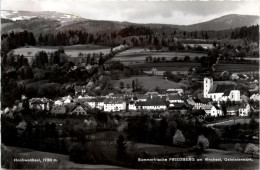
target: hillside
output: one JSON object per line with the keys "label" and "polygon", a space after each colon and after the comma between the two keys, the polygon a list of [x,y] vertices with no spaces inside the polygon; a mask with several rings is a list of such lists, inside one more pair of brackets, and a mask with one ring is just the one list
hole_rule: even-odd
{"label": "hillside", "polygon": [[92,33],[110,33],[114,31],[118,31],[129,26],[143,26],[148,27],[156,32],[170,32],[176,29],[187,31],[204,30],[218,31],[223,30],[233,29],[239,27],[245,26],[249,26],[257,24],[259,20],[259,16],[241,15],[237,15],[233,14],[220,17],[209,21],[191,25],[182,25],[156,24],[139,24],[127,22],[110,21],[98,20],[91,20],[79,17],[71,14],[67,14],[58,12],[48,11],[38,12],[22,11],[18,11],[4,10],[1,12],[2,24],[2,33],[6,33],[12,31],[18,31],[26,29],[33,32],[36,36],[40,32],[50,32],[54,33],[60,31],[73,30],[77,30],[86,31]]}
{"label": "hillside", "polygon": [[240,15],[232,14],[230,15],[226,15],[209,21],[191,25],[185,26],[179,26],[180,29],[188,31],[201,30],[211,30],[216,31],[232,29],[239,27],[245,26],[249,26],[259,24],[259,16],[249,15]]}

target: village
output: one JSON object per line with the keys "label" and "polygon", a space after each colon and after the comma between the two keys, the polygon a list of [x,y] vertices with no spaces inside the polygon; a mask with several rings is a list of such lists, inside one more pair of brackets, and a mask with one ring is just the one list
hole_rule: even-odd
{"label": "village", "polygon": [[[183,89],[168,89],[161,93],[153,91],[147,92],[145,94],[135,93],[115,94],[111,93],[105,96],[89,96],[84,86],[75,86],[75,95],[70,97],[70,95],[53,100],[46,98],[33,98],[29,99],[29,108],[33,110],[41,110],[50,112],[55,115],[67,114],[70,115],[87,115],[91,109],[97,109],[109,113],[118,113],[125,114],[149,111],[160,111],[158,112],[168,111],[168,114],[179,112],[177,114],[184,115],[193,114],[197,116],[199,114],[202,118],[209,117],[238,116],[244,117],[254,113],[259,113],[259,93],[255,93],[250,96],[240,95],[240,91],[236,89],[235,85],[231,85],[221,84],[215,85],[212,78],[205,77],[203,85],[203,98],[194,98],[192,94],[186,94]],[[5,108],[2,113],[6,115],[11,114],[19,109],[22,109],[24,103],[19,103],[11,108]],[[22,100],[28,100],[26,96],[22,96]],[[257,80],[253,82],[258,84]]]}

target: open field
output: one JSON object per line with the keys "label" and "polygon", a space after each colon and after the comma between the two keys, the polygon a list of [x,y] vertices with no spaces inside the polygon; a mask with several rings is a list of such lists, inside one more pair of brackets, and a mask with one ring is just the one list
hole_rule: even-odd
{"label": "open field", "polygon": [[158,87],[161,89],[178,88],[180,88],[186,85],[181,83],[176,83],[165,79],[161,76],[134,76],[136,77],[125,78],[118,80],[112,80],[112,83],[114,87],[120,87],[119,85],[121,81],[125,83],[125,85],[128,84],[131,86],[133,80],[135,80],[135,82],[139,82],[143,87],[143,88],[148,89],[152,89],[152,90]]}
{"label": "open field", "polygon": [[[101,52],[105,54],[109,53],[111,49],[110,47],[95,45],[73,45],[71,46],[63,46],[63,50],[64,49],[66,54],[71,57],[78,57],[79,52],[80,53],[85,54],[99,53]],[[30,46],[28,47],[24,47],[18,48],[14,50],[13,51],[14,54],[18,54],[26,56],[26,57],[35,56],[36,53],[40,51],[52,52],[56,51],[61,47],[59,46],[42,46],[34,47]]]}
{"label": "open field", "polygon": [[200,65],[199,63],[189,62],[169,62],[165,63],[147,63],[132,65],[128,67],[137,68],[143,70],[144,72],[148,74],[152,74],[152,69],[155,68],[157,69],[157,71],[155,75],[160,75],[162,76],[165,71],[168,71],[172,73],[173,74],[187,74],[190,68],[200,67]]}
{"label": "open field", "polygon": [[213,67],[215,68],[215,72],[220,72],[227,71],[227,70],[231,72],[242,72],[255,71],[259,71],[259,65],[257,64],[217,64]]}
{"label": "open field", "polygon": [[153,68],[155,68],[160,71],[187,71],[191,68],[198,67],[200,67],[200,63],[186,62],[169,62],[165,63],[148,63],[132,66],[130,67],[137,67],[145,71],[149,71]]}
{"label": "open field", "polygon": [[[226,80],[228,81],[214,81],[215,86],[216,85],[220,85],[224,84],[229,85],[236,85],[237,83],[238,82],[230,81]],[[198,82],[202,83],[205,81],[199,81]]]}
{"label": "open field", "polygon": [[178,59],[182,59],[186,56],[188,56],[192,59],[191,60],[197,56],[199,57],[203,56],[207,56],[207,54],[203,53],[185,52],[169,52],[151,51],[143,49],[137,48],[132,48],[134,49],[130,49],[116,55],[112,60],[116,61],[120,61],[124,63],[126,65],[131,65],[143,63],[145,62],[146,57],[150,56],[155,57],[165,57],[166,59],[166,61],[170,61],[173,57],[177,57]]}
{"label": "open field", "polygon": [[205,49],[212,49],[214,47],[213,44],[201,44],[203,43],[199,44],[189,43],[188,44],[184,44],[184,46],[188,46],[193,47],[200,46],[204,48]]}

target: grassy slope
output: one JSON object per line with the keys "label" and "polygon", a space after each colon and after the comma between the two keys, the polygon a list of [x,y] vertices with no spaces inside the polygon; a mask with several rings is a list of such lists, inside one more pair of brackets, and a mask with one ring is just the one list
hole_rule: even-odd
{"label": "grassy slope", "polygon": [[161,76],[134,76],[134,77],[119,79],[121,80],[112,80],[112,85],[113,83],[114,87],[120,87],[119,85],[120,81],[124,82],[126,87],[126,84],[132,85],[132,81],[134,80],[140,82],[141,85],[146,89],[154,89],[158,86],[161,89],[178,88],[180,88],[185,85],[181,83],[177,83],[167,80],[166,80]]}

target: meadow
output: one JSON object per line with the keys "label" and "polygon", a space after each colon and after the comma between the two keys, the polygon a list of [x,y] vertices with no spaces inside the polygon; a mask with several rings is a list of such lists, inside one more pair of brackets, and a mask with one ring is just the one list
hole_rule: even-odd
{"label": "meadow", "polygon": [[205,49],[212,49],[214,47],[213,44],[199,44],[187,43],[189,44],[184,44],[184,46],[189,46],[193,48],[197,46],[200,46],[204,48]]}
{"label": "meadow", "polygon": [[132,65],[145,63],[146,57],[150,56],[153,57],[165,57],[166,59],[166,61],[171,61],[173,57],[177,57],[178,59],[182,59],[186,56],[189,56],[191,59],[192,60],[196,57],[208,56],[204,53],[186,52],[172,52],[166,51],[168,52],[157,51],[153,51],[147,50],[143,48],[133,48],[120,53],[113,58],[112,61],[121,61],[123,64],[128,65]]}
{"label": "meadow", "polygon": [[160,71],[187,71],[191,68],[198,67],[200,67],[200,63],[186,62],[169,62],[165,63],[148,63],[130,66],[133,67],[137,67],[145,71],[149,71],[153,68],[155,68]]}
{"label": "meadow", "polygon": [[129,84],[131,86],[133,80],[135,80],[135,82],[139,82],[145,89],[149,90],[149,89],[153,90],[157,87],[159,87],[161,89],[177,88],[181,88],[186,85],[185,84],[179,83],[175,83],[175,82],[164,79],[162,76],[132,76],[134,77],[119,79],[121,80],[112,80],[112,83],[114,87],[120,87],[120,85],[119,85],[121,81],[124,82],[125,85]]}
{"label": "meadow", "polygon": [[[78,55],[79,53],[86,54],[98,53],[103,52],[101,53],[107,54],[110,52],[111,48],[106,46],[94,45],[74,45],[70,46],[62,46],[62,47],[65,51],[66,54],[70,57],[78,57]],[[35,56],[36,53],[40,51],[45,51],[48,53],[56,51],[61,47],[59,46],[37,46],[35,47],[30,46],[26,47],[23,47],[13,50],[13,53],[16,55],[23,55],[27,57],[30,57]]]}
{"label": "meadow", "polygon": [[259,71],[259,65],[257,64],[217,64],[214,66],[215,72],[222,72],[227,70],[232,72],[235,71],[233,72],[238,71],[245,71],[243,72],[252,71]]}

